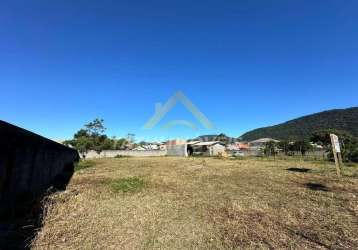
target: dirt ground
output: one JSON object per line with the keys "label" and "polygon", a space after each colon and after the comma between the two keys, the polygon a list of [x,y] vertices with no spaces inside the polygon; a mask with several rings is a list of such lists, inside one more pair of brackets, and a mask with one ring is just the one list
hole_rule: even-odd
{"label": "dirt ground", "polygon": [[259,248],[268,249],[278,248],[309,249],[358,249],[358,165],[345,166],[344,175],[340,180],[336,177],[334,165],[328,162],[306,162],[295,160],[191,158],[156,157],[154,158],[134,158],[102,159],[81,163],[65,192],[55,193],[47,201],[44,223],[32,245],[33,249],[243,249]]}

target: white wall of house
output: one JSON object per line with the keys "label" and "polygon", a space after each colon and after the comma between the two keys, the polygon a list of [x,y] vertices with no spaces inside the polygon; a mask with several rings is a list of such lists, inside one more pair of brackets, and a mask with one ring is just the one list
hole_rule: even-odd
{"label": "white wall of house", "polygon": [[225,152],[226,149],[225,146],[224,146],[220,144],[215,144],[213,145],[208,148],[209,152],[209,155],[212,156],[216,156],[220,154]]}

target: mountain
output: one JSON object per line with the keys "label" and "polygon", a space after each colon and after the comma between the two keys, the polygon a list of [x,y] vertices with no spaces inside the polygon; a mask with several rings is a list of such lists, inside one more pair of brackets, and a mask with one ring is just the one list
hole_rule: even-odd
{"label": "mountain", "polygon": [[347,132],[358,138],[358,107],[353,107],[351,108],[330,110],[305,116],[276,125],[268,127],[259,128],[248,132],[239,137],[243,140],[249,141],[267,137],[282,140],[295,140],[309,138],[313,131],[325,129],[334,129]]}
{"label": "mountain", "polygon": [[216,135],[202,135],[193,139],[189,140],[190,141],[201,141],[205,142],[210,141],[220,141],[228,143],[231,143],[237,141],[237,138],[230,137],[225,135],[226,134],[220,134]]}

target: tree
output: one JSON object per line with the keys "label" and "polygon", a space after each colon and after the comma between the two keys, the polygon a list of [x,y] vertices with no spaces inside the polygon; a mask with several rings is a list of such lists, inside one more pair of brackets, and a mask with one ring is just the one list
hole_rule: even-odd
{"label": "tree", "polygon": [[291,146],[290,142],[288,141],[283,141],[285,140],[281,141],[277,143],[277,147],[285,153],[285,155],[289,155],[292,147]]}
{"label": "tree", "polygon": [[273,141],[268,141],[270,142],[266,142],[265,145],[264,150],[264,154],[267,156],[275,156],[277,154],[277,150],[276,143]]}
{"label": "tree", "polygon": [[89,135],[94,137],[102,135],[105,131],[106,129],[103,124],[105,120],[97,118],[96,119],[89,123],[85,125],[85,130]]}
{"label": "tree", "polygon": [[348,150],[346,151],[348,151],[346,156],[346,160],[347,159],[353,162],[358,162],[358,146],[356,145],[354,146]]}
{"label": "tree", "polygon": [[103,124],[104,120],[96,118],[96,119],[89,123],[84,125],[84,127],[75,133],[73,139],[65,142],[75,147],[82,155],[84,157],[86,153],[90,150],[95,150],[99,154],[104,148],[107,149],[111,143],[107,141],[107,136],[103,134],[105,130],[105,128]]}
{"label": "tree", "polygon": [[105,138],[103,142],[101,144],[101,150],[111,150],[115,149],[115,140],[109,138]]}
{"label": "tree", "polygon": [[82,156],[84,159],[86,154],[93,146],[93,141],[88,137],[83,136],[78,138],[74,140],[73,141],[73,145],[79,152]]}
{"label": "tree", "polygon": [[314,142],[322,145],[326,150],[329,159],[333,160],[333,156],[331,144],[330,134],[334,134],[338,136],[341,146],[341,151],[342,159],[345,161],[352,161],[357,162],[358,160],[358,139],[350,134],[344,131],[341,131],[332,129],[329,129],[325,130],[316,131],[312,134],[311,138],[312,142]]}
{"label": "tree", "polygon": [[126,139],[122,138],[115,141],[115,149],[119,150],[120,149],[125,149],[128,143]]}
{"label": "tree", "polygon": [[93,142],[93,147],[92,149],[96,151],[99,155],[100,154],[102,150],[106,149],[108,148],[104,148],[105,141],[108,139],[109,141],[110,139],[105,135],[100,135],[96,136],[91,136],[91,138]]}
{"label": "tree", "polygon": [[350,143],[356,140],[352,135],[344,131],[337,130],[333,129],[328,129],[324,130],[320,130],[313,132],[311,138],[310,138],[312,142],[314,142],[326,147],[330,147],[331,145],[331,143],[330,134],[334,134],[338,136],[341,142],[346,143]]}
{"label": "tree", "polygon": [[306,153],[306,152],[313,148],[312,147],[311,145],[308,141],[304,140],[300,140],[293,143],[293,145],[294,151],[296,151],[300,152],[303,157]]}
{"label": "tree", "polygon": [[79,131],[74,134],[74,138],[76,139],[82,137],[89,137],[88,131],[84,129],[80,129]]}

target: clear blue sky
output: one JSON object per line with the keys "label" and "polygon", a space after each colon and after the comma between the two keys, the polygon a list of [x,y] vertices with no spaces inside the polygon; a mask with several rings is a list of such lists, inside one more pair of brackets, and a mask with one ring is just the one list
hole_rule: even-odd
{"label": "clear blue sky", "polygon": [[[353,0],[261,1],[250,0],[240,1],[103,1],[73,0],[53,1],[13,1],[0,2],[0,119],[7,121],[54,139],[70,138],[85,123],[97,117],[105,119],[108,135],[125,136],[128,132],[135,133],[138,138],[181,137],[222,132],[232,136],[238,136],[251,129],[278,123],[307,114],[328,109],[358,106],[358,1]],[[155,102],[164,102],[179,89],[215,124],[215,129],[211,131],[202,128],[191,114],[181,105],[176,106],[154,130],[143,130],[142,126],[153,115]],[[158,128],[173,119],[188,120],[198,125],[200,131],[178,126],[167,132]]]}

